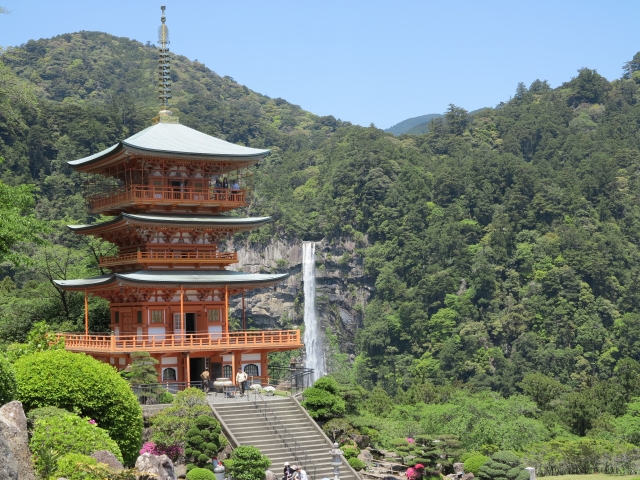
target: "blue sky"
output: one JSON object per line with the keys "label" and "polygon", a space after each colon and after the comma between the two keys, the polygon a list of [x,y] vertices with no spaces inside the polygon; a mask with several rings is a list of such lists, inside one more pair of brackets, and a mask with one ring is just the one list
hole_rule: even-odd
{"label": "blue sky", "polygon": [[[594,68],[609,79],[620,77],[622,64],[640,50],[640,1],[491,1],[327,0],[320,2],[304,1],[237,1],[165,0],[172,51],[200,61],[220,75],[229,75],[254,90],[273,97],[281,97],[319,115],[330,115],[359,124],[386,128],[409,117],[444,111],[450,102],[471,110],[508,100],[521,80],[528,85],[537,78],[548,80],[555,87],[574,76],[580,67]],[[98,30],[143,41],[156,41],[162,0],[111,0],[105,3],[92,0],[0,0],[0,4],[13,13],[0,16],[0,45],[5,47],[59,34],[84,30]]]}

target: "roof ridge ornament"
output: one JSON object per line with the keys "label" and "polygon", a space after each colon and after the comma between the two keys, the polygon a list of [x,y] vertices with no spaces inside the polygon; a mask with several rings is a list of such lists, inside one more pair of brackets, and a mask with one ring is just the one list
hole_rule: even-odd
{"label": "roof ridge ornament", "polygon": [[158,116],[153,119],[152,124],[163,123],[179,123],[178,117],[172,117],[172,113],[169,109],[169,101],[171,97],[172,86],[170,61],[168,43],[169,45],[169,30],[166,24],[165,5],[161,5],[161,25],[158,30],[158,42],[160,46],[158,50],[159,55],[158,60],[158,97],[161,109]]}

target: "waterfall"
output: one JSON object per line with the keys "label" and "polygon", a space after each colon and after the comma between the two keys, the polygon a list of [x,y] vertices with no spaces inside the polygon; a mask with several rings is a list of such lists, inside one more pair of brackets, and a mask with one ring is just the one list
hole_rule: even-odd
{"label": "waterfall", "polygon": [[316,380],[325,374],[324,361],[324,355],[321,334],[315,306],[316,289],[315,282],[315,242],[305,242],[303,245],[303,260],[302,264],[304,295],[304,319],[305,329],[304,333],[305,355],[305,360],[304,364],[305,368],[310,368],[314,369],[313,381]]}

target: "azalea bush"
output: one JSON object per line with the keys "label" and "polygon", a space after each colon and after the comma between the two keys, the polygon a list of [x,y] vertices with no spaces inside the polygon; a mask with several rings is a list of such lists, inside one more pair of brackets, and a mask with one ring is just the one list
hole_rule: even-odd
{"label": "azalea bush", "polygon": [[183,453],[183,449],[178,445],[171,445],[167,446],[161,445],[157,445],[153,442],[146,442],[140,451],[140,455],[147,453],[158,456],[163,455],[167,455],[173,461],[177,461],[181,457]]}

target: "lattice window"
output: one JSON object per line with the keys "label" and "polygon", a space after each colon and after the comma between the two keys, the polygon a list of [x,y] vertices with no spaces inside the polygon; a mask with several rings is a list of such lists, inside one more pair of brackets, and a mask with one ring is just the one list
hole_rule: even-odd
{"label": "lattice window", "polygon": [[175,368],[164,368],[162,374],[162,380],[163,382],[170,381],[176,381],[177,379],[177,373]]}
{"label": "lattice window", "polygon": [[214,310],[208,310],[207,314],[209,323],[210,322],[220,322],[220,310],[216,309],[212,309]]}
{"label": "lattice window", "polygon": [[151,311],[151,322],[154,323],[163,323],[163,313],[165,313],[161,310],[153,310],[155,311]]}
{"label": "lattice window", "polygon": [[224,365],[223,368],[223,377],[226,378],[232,378],[232,374],[233,374],[231,365]]}
{"label": "lattice window", "polygon": [[257,365],[253,364],[249,364],[244,367],[244,372],[248,374],[246,375],[253,376],[258,376],[258,374],[259,370]]}

